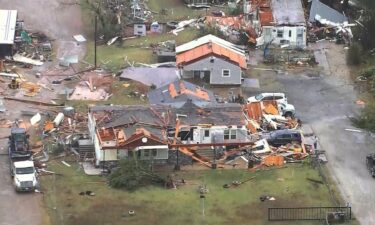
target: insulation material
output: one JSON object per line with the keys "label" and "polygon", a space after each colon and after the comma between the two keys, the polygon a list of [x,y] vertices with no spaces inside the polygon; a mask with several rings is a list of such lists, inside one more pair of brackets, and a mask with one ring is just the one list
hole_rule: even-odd
{"label": "insulation material", "polygon": [[279,155],[275,156],[270,156],[272,155],[265,157],[263,161],[264,165],[269,166],[283,166],[284,164],[284,157]]}
{"label": "insulation material", "polygon": [[254,134],[255,133],[257,133],[257,130],[260,129],[260,126],[255,120],[251,119],[248,121],[247,127],[250,131],[250,132]]}
{"label": "insulation material", "polygon": [[30,82],[25,82],[21,83],[21,88],[22,88],[24,92],[24,96],[32,97],[38,94],[41,90],[41,86],[37,84]]}
{"label": "insulation material", "polygon": [[263,115],[260,102],[254,102],[246,105],[247,116],[252,119],[253,119],[258,122],[261,121],[262,115]]}
{"label": "insulation material", "polygon": [[268,114],[275,115],[279,115],[279,112],[277,106],[277,102],[275,101],[263,101],[262,104],[264,112]]}

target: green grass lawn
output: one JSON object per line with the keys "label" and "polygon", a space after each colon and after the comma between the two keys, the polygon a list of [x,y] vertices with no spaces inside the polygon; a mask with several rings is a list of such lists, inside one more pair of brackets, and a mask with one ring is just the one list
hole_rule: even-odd
{"label": "green grass lawn", "polygon": [[[140,37],[135,39],[125,40],[122,45],[114,44],[110,46],[106,45],[101,45],[97,47],[97,61],[98,65],[101,65],[106,68],[116,71],[120,69],[125,66],[129,66],[130,65],[125,61],[125,57],[130,63],[134,63],[135,66],[140,66],[135,63],[145,63],[149,64],[153,63],[157,63],[157,57],[152,51],[150,47],[151,44],[155,44],[163,41],[170,40],[176,40],[177,45],[193,40],[197,38],[199,33],[196,28],[189,28],[181,32],[176,36],[172,34],[151,35],[144,37]],[[93,42],[87,42],[87,52],[85,60],[86,61],[93,64],[94,62],[94,46]]]}
{"label": "green grass lawn", "polygon": [[[189,8],[185,5],[183,0],[149,0],[147,3],[149,9],[154,12],[156,12],[159,14],[153,14],[154,20],[157,21],[162,22],[166,22],[174,20],[178,20],[176,21],[194,18],[198,18],[206,15],[206,10],[194,10],[190,8]],[[159,13],[164,9],[166,9],[166,14]]]}
{"label": "green grass lawn", "polygon": [[[179,172],[175,175],[186,180],[186,184],[176,190],[159,187],[147,187],[133,192],[129,192],[110,188],[106,183],[106,179],[102,177],[84,175],[82,169],[72,162],[72,167],[67,167],[59,161],[50,161],[47,169],[60,174],[54,176],[50,175],[42,177],[42,182],[46,204],[53,224],[59,225],[88,224],[92,225],[129,224],[139,225],[152,224],[160,224],[164,225],[173,224],[249,224],[256,225],[269,224],[278,225],[283,224],[314,225],[322,224],[322,222],[267,222],[267,207],[327,206],[332,206],[326,186],[309,182],[306,178],[320,179],[318,173],[308,166],[290,165],[286,168],[255,172],[250,172],[243,170],[220,170],[186,171]],[[202,215],[202,203],[199,197],[198,187],[204,183],[209,190],[205,200],[205,216]],[[236,188],[226,189],[222,186],[235,180],[242,181],[253,176],[257,178]],[[259,195],[269,195],[275,197],[275,201],[260,202]],[[89,190],[95,192],[95,196],[79,196],[80,192]],[[128,216],[128,210],[135,210],[135,216]]]}

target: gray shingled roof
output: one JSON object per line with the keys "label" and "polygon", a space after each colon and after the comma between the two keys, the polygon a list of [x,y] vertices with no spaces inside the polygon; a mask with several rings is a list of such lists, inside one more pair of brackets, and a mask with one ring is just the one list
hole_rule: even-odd
{"label": "gray shingled roof", "polygon": [[315,22],[315,16],[318,15],[323,19],[325,19],[331,22],[338,23],[342,23],[346,21],[348,21],[347,17],[342,14],[334,9],[322,3],[318,0],[312,0],[312,2],[310,10],[309,21],[311,22]]}
{"label": "gray shingled roof", "polygon": [[160,87],[180,79],[179,72],[177,68],[171,68],[159,67],[155,68],[141,67],[130,67],[125,69],[124,69],[121,75],[120,74],[120,78],[124,78],[134,80],[142,83],[148,86],[155,85],[156,87]]}

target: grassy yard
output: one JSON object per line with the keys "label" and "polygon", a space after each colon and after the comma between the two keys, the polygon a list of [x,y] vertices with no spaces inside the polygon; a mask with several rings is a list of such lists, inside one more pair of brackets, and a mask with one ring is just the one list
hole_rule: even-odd
{"label": "grassy yard", "polygon": [[[185,5],[183,0],[149,0],[147,4],[150,10],[158,13],[153,15],[155,21],[164,22],[172,21],[173,20],[178,20],[176,21],[194,18],[198,18],[206,15],[206,10],[194,10],[190,8],[189,8]],[[165,14],[161,13],[164,8],[165,10]]]}
{"label": "grassy yard", "polygon": [[[145,37],[141,37],[124,41],[121,45],[117,44],[111,45],[112,46],[104,45],[98,46],[97,51],[97,60],[98,65],[101,65],[114,71],[118,70],[125,66],[128,66],[128,63],[124,60],[127,59],[131,63],[136,63],[133,65],[137,66],[136,62],[137,63],[145,63],[149,64],[153,63],[157,63],[157,57],[152,51],[150,47],[151,44],[155,44],[163,41],[170,40],[176,40],[177,45],[196,39],[198,36],[198,30],[194,28],[189,28],[179,33],[178,36],[172,34],[150,35]],[[87,44],[87,54],[85,60],[90,63],[94,64],[94,45],[92,41]]]}
{"label": "grassy yard", "polygon": [[[67,167],[59,161],[50,161],[48,169],[59,174],[41,177],[46,201],[53,224],[59,225],[88,224],[93,225],[132,224],[136,225],[153,224],[161,224],[165,225],[172,224],[246,224],[259,225],[268,224],[279,225],[283,224],[294,225],[314,225],[322,224],[322,222],[275,222],[269,223],[267,219],[267,207],[325,206],[332,206],[326,186],[307,181],[306,178],[320,179],[317,172],[308,166],[291,165],[286,168],[255,172],[250,172],[242,170],[215,170],[193,171],[182,171],[175,174],[178,178],[185,178],[186,184],[175,190],[158,187],[147,187],[134,192],[130,192],[109,188],[104,177],[86,176],[77,164],[72,163],[72,167]],[[202,215],[202,203],[199,197],[198,187],[204,183],[208,189],[205,201],[205,216]],[[222,186],[235,180],[242,181],[254,176],[257,177],[253,180],[235,188],[226,189]],[[261,202],[258,197],[262,195],[269,195],[275,197],[275,201]],[[96,196],[82,196],[78,193],[89,190],[94,192]],[[135,210],[135,216],[128,216],[128,210]],[[352,224],[357,224],[353,220]]]}

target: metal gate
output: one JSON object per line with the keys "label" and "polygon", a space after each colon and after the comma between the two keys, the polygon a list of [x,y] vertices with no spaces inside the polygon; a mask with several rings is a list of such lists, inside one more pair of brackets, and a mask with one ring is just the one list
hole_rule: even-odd
{"label": "metal gate", "polygon": [[338,212],[344,213],[346,221],[351,219],[351,207],[300,207],[298,208],[269,208],[268,211],[268,220],[271,221],[275,221],[298,220],[326,220],[327,213]]}

